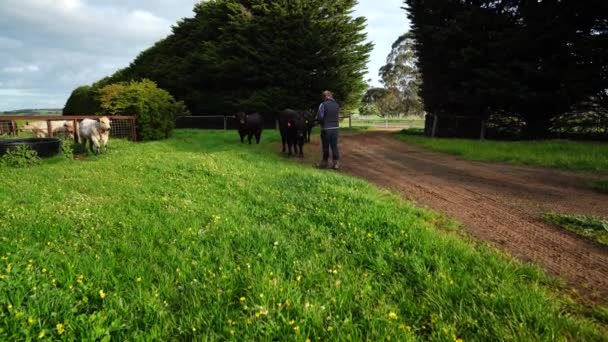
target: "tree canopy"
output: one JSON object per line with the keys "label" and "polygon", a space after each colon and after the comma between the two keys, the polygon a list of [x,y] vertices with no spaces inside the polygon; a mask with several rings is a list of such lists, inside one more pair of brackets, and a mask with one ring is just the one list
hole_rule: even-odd
{"label": "tree canopy", "polygon": [[578,1],[471,0],[452,1],[436,0],[405,0],[412,25],[416,53],[423,82],[420,93],[427,112],[441,116],[462,116],[486,118],[493,114],[518,116],[525,122],[525,131],[528,137],[545,137],[553,119],[597,98],[608,89],[606,68],[608,55],[608,2],[600,0]]}
{"label": "tree canopy", "polygon": [[239,110],[250,111],[271,112],[288,107],[308,108],[318,104],[322,90],[331,89],[345,108],[357,107],[365,87],[363,79],[372,44],[366,43],[365,18],[351,16],[356,0],[213,0],[199,3],[194,7],[195,17],[180,20],[173,28],[172,34],[141,53],[129,66],[98,82],[98,86],[124,81],[146,78],[156,82],[160,88],[168,90],[176,99],[184,101],[194,115],[229,114]]}

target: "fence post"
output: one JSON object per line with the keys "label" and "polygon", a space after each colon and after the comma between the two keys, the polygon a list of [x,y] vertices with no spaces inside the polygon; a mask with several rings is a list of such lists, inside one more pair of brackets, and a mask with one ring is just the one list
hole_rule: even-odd
{"label": "fence post", "polygon": [[51,120],[47,120],[47,137],[51,138],[52,137],[53,137],[52,127]]}
{"label": "fence post", "polygon": [[77,120],[74,119],[72,123],[74,134],[74,141],[75,143],[79,143],[79,134],[77,124]]}
{"label": "fence post", "polygon": [[432,129],[431,136],[433,139],[436,135],[436,132],[439,119],[437,115],[438,114],[433,114],[434,119],[433,120],[433,124]]}
{"label": "fence post", "polygon": [[132,134],[132,141],[134,142],[138,141],[135,139],[137,138],[136,124],[136,118],[134,117],[132,117],[130,121],[131,121],[131,125],[132,129],[131,128]]}
{"label": "fence post", "polygon": [[18,136],[18,128],[15,120],[11,120],[11,126],[13,133],[14,136]]}
{"label": "fence post", "polygon": [[227,116],[225,115],[223,116],[224,124],[224,130],[227,130]]}
{"label": "fence post", "polygon": [[485,140],[486,132],[486,120],[482,120],[481,123],[481,129],[480,136],[480,140]]}

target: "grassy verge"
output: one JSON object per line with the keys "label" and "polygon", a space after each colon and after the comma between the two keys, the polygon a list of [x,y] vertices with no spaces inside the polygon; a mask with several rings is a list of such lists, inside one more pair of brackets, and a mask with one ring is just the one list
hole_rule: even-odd
{"label": "grassy verge", "polygon": [[608,144],[584,142],[564,141],[551,140],[547,141],[523,141],[515,142],[493,141],[485,141],[462,139],[429,138],[418,134],[412,134],[411,130],[398,135],[399,139],[408,142],[417,144],[433,150],[460,156],[466,159],[481,161],[506,162],[515,164],[541,166],[571,170],[580,170],[602,172],[608,171]]}
{"label": "grassy verge", "polygon": [[600,218],[594,217],[574,215],[565,215],[553,213],[545,214],[545,220],[550,223],[557,225],[583,236],[590,238],[600,243],[608,246],[608,220]]}
{"label": "grassy verge", "polygon": [[608,180],[604,180],[602,181],[598,181],[592,184],[592,187],[599,192],[608,193]]}
{"label": "grassy verge", "polygon": [[365,182],[334,173],[318,171],[285,161],[275,153],[276,132],[266,132],[262,146],[240,145],[234,132],[177,131],[171,140],[137,144],[111,140],[109,154],[73,161],[57,158],[25,171],[0,168],[0,340],[23,340],[41,338],[76,340],[111,339],[120,340],[307,340],[430,340],[541,340],[560,339],[599,340],[606,338],[599,324],[580,315],[579,307],[550,293],[553,282],[535,268],[523,266],[484,246],[477,246],[438,229],[443,220]]}

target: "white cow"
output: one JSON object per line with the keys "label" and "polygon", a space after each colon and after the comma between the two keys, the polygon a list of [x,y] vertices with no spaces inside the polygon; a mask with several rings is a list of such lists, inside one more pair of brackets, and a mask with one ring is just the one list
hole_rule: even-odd
{"label": "white cow", "polygon": [[[34,121],[26,123],[23,128],[24,131],[31,131],[35,137],[40,138],[48,137],[48,127],[46,121]],[[71,121],[51,121],[51,127],[53,134],[53,136],[57,136],[59,134],[63,134],[69,138],[73,138],[73,126]]]}
{"label": "white cow", "polygon": [[100,151],[100,146],[104,153],[107,149],[107,144],[109,137],[111,127],[109,118],[105,116],[99,119],[99,121],[90,119],[84,119],[79,126],[79,142],[83,144],[86,150],[86,144],[88,140],[90,143],[90,147],[97,155]]}

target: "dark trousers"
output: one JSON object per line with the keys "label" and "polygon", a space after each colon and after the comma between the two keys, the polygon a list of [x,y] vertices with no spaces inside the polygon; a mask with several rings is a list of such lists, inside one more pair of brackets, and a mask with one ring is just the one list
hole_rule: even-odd
{"label": "dark trousers", "polygon": [[333,129],[329,130],[322,130],[321,133],[322,148],[323,154],[323,161],[328,161],[329,157],[330,148],[331,148],[332,156],[333,161],[337,161],[340,159],[338,147],[338,129]]}

